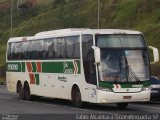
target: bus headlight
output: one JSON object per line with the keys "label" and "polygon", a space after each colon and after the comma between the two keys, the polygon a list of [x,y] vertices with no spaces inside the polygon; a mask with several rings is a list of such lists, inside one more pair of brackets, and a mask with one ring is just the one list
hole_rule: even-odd
{"label": "bus headlight", "polygon": [[144,87],[143,86],[142,91],[146,91],[151,89],[151,87],[149,85],[148,87]]}
{"label": "bus headlight", "polygon": [[98,87],[98,90],[110,92],[113,92],[111,88]]}

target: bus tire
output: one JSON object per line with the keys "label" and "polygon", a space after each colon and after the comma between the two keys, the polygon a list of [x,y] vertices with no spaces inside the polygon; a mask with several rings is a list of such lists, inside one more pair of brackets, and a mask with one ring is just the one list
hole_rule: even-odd
{"label": "bus tire", "polygon": [[32,100],[31,99],[30,90],[28,83],[27,82],[24,86],[24,99],[28,101]]}
{"label": "bus tire", "polygon": [[21,84],[18,84],[17,86],[17,90],[18,96],[20,100],[24,100],[24,89]]}
{"label": "bus tire", "polygon": [[72,91],[72,102],[73,106],[78,107],[76,108],[81,108],[82,106],[81,95],[80,91],[78,87],[75,87]]}
{"label": "bus tire", "polygon": [[117,107],[121,109],[125,109],[128,105],[128,103],[117,103]]}

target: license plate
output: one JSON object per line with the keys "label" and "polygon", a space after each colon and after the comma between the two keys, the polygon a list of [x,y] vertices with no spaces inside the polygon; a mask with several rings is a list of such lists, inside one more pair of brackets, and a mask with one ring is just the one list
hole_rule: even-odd
{"label": "license plate", "polygon": [[132,99],[132,96],[123,96],[123,99]]}

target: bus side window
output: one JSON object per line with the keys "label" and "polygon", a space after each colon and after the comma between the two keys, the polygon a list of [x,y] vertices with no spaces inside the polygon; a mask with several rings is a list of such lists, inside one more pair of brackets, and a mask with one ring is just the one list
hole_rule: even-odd
{"label": "bus side window", "polygon": [[38,40],[36,41],[32,41],[31,50],[31,59],[41,59],[42,58],[43,48],[42,44],[43,46],[42,41],[42,40]]}
{"label": "bus side window", "polygon": [[15,59],[14,58],[14,53],[15,43],[11,43],[11,60]]}
{"label": "bus side window", "polygon": [[74,41],[73,46],[74,52],[73,50],[74,53],[73,54],[74,58],[80,58],[80,47],[79,36],[74,36],[73,39]]}
{"label": "bus side window", "polygon": [[7,55],[7,59],[10,60],[12,59],[11,48],[11,43],[8,44]]}
{"label": "bus side window", "polygon": [[59,58],[59,53],[58,49],[59,45],[58,47],[58,41],[56,37],[54,40],[54,47],[53,48],[55,52],[55,57],[53,58]]}
{"label": "bus side window", "polygon": [[30,55],[30,59],[35,59],[35,51],[36,53],[35,48],[34,44],[35,44],[33,40],[31,43],[31,50]]}
{"label": "bus side window", "polygon": [[26,52],[28,59],[31,59],[32,50],[31,49],[32,41],[29,41],[28,45],[27,46],[27,52],[26,50],[27,54]]}
{"label": "bus side window", "polygon": [[22,59],[29,59],[29,51],[27,50],[29,50],[28,46],[29,48],[29,43],[31,42],[25,41],[23,42],[22,53]]}
{"label": "bus side window", "polygon": [[48,52],[47,56],[49,59],[54,58],[55,55],[54,50],[54,43],[52,42],[48,47],[47,53]]}
{"label": "bus side window", "polygon": [[66,37],[66,51],[65,49],[66,53],[66,58],[73,59],[79,59],[80,57],[80,47],[79,40],[79,36],[68,36],[70,37]]}
{"label": "bus side window", "polygon": [[66,58],[66,45],[67,43],[64,38],[61,38],[61,53],[60,54],[61,58]]}
{"label": "bus side window", "polygon": [[13,51],[14,55],[14,57],[12,58],[17,59],[19,59],[17,60],[21,59],[22,55],[22,42],[16,42],[18,43],[13,43],[15,44],[14,47]]}
{"label": "bus side window", "polygon": [[94,84],[96,85],[97,82],[96,77],[96,66],[94,64],[95,60],[94,62],[94,50],[92,49],[93,43],[93,35],[83,35],[82,38],[82,47],[83,65],[85,77],[87,83]]}
{"label": "bus side window", "polygon": [[56,44],[55,42],[56,45],[54,47],[54,51],[56,52],[56,56],[55,57],[59,59],[64,58],[66,58],[66,40],[65,42],[64,38],[56,38],[55,40]]}
{"label": "bus side window", "polygon": [[67,43],[66,48],[66,58],[68,58],[72,59],[73,57],[73,50],[74,52],[73,45],[73,39],[69,39],[72,37],[66,37],[66,42],[67,40],[66,45]]}
{"label": "bus side window", "polygon": [[39,42],[38,40],[37,51],[37,59],[42,59],[43,57],[43,41],[41,39]]}
{"label": "bus side window", "polygon": [[43,58],[46,59],[51,59],[55,57],[54,46],[54,39],[52,38],[53,39],[48,39],[43,41],[43,45],[44,43],[43,48]]}

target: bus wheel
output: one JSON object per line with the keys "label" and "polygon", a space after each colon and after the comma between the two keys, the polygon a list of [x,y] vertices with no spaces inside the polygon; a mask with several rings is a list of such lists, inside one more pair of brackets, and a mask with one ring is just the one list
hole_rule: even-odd
{"label": "bus wheel", "polygon": [[117,107],[121,109],[125,109],[128,105],[128,103],[117,103]]}
{"label": "bus wheel", "polygon": [[72,103],[74,106],[79,108],[82,107],[81,95],[80,91],[76,86],[76,88],[72,90]]}
{"label": "bus wheel", "polygon": [[24,87],[24,96],[25,100],[29,100],[27,101],[31,100],[30,89],[28,84],[25,84]]}
{"label": "bus wheel", "polygon": [[19,99],[22,100],[24,99],[24,89],[21,84],[18,84],[17,91]]}

